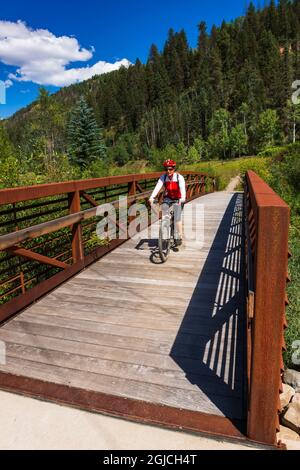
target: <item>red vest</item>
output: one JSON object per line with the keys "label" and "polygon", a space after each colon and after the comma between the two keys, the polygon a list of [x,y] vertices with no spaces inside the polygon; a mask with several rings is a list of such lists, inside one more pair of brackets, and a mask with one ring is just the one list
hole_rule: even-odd
{"label": "red vest", "polygon": [[181,199],[181,193],[180,189],[179,180],[178,174],[176,174],[177,178],[177,182],[173,179],[172,181],[167,181],[167,177],[168,178],[165,174],[164,182],[165,188],[165,192],[164,197],[173,200]]}

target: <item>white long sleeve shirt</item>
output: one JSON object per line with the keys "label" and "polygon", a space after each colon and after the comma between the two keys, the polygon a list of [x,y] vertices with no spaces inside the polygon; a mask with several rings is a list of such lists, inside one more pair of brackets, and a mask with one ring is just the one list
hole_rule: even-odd
{"label": "white long sleeve shirt", "polygon": [[181,196],[180,202],[184,203],[185,201],[186,203],[186,186],[184,177],[178,173],[174,173],[173,177],[171,180],[168,176],[162,175],[159,180],[150,198],[150,201],[154,202],[153,201],[157,196],[163,187],[165,183],[165,182],[176,181],[178,180]]}

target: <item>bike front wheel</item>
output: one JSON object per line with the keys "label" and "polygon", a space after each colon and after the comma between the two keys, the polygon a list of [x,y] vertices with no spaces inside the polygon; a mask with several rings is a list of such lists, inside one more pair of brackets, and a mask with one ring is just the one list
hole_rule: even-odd
{"label": "bike front wheel", "polygon": [[162,220],[160,227],[159,236],[159,241],[158,245],[159,251],[159,255],[163,263],[166,262],[169,256],[171,248],[171,238],[170,225],[169,220]]}

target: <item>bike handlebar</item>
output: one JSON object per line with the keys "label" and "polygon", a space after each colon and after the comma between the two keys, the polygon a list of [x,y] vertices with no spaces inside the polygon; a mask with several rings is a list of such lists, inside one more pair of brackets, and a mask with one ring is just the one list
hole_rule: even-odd
{"label": "bike handlebar", "polygon": [[[180,199],[175,200],[166,202],[164,203],[168,204],[178,204],[180,203]],[[159,201],[158,200],[154,200],[153,203],[155,204],[159,204]],[[184,203],[186,202],[182,203],[182,204],[186,204]]]}

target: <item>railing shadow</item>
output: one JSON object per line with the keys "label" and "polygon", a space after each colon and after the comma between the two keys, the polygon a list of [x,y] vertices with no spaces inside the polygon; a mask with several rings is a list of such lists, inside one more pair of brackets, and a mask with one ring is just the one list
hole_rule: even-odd
{"label": "railing shadow", "polygon": [[244,389],[245,354],[244,347],[245,343],[244,338],[245,305],[243,291],[243,226],[242,222],[243,212],[243,199],[241,194],[236,194],[232,198],[222,220],[197,283],[170,354],[173,360],[181,367],[190,383],[196,385],[221,412],[225,416],[233,420],[237,425],[236,420],[241,423],[245,416]]}

